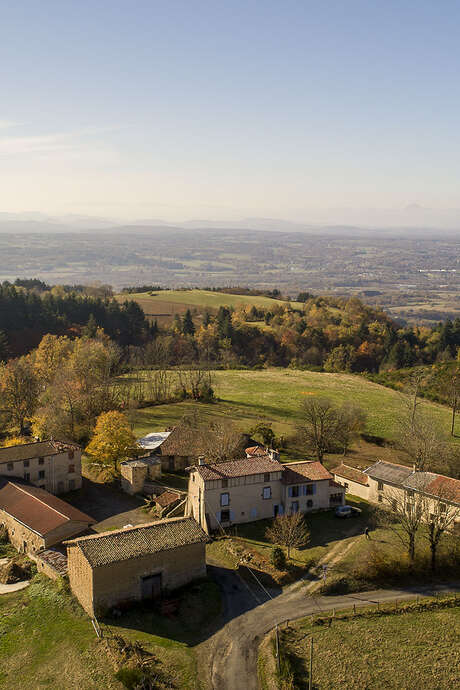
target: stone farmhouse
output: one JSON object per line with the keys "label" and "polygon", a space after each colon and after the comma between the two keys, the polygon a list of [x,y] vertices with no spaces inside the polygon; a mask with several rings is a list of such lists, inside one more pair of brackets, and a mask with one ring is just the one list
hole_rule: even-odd
{"label": "stone farmhouse", "polygon": [[66,542],[68,550],[68,571],[70,587],[84,609],[90,616],[94,616],[113,607],[135,601],[155,599],[163,593],[180,587],[192,581],[206,576],[205,547],[208,537],[194,519],[182,517],[164,520],[80,538]]}
{"label": "stone farmhouse", "polygon": [[0,475],[13,478],[20,478],[53,494],[59,494],[78,489],[82,487],[81,462],[81,450],[78,445],[52,440],[34,442],[15,446],[0,448]]}
{"label": "stone farmhouse", "polygon": [[[434,473],[416,470],[415,466],[410,467],[383,461],[379,461],[363,471],[343,464],[334,469],[334,476],[336,481],[345,487],[346,492],[359,496],[373,503],[391,505],[391,501],[403,497],[410,502],[415,494],[421,495],[427,500],[431,502],[433,512],[438,510],[442,512],[448,510],[448,506],[460,508],[460,481]],[[460,513],[459,511],[458,523],[460,524]]]}
{"label": "stone farmhouse", "polygon": [[10,479],[0,476],[0,525],[6,527],[10,541],[17,550],[32,555],[86,531],[95,522],[92,518],[44,490],[18,479]]}
{"label": "stone farmhouse", "polygon": [[[188,466],[197,464],[200,457],[206,455],[208,438],[208,432],[194,426],[186,421],[182,420],[171,432],[164,432],[166,437],[154,448],[153,453],[161,458],[161,465],[162,471],[169,472],[184,471]],[[233,452],[234,456],[243,455],[246,447],[251,440],[249,435],[242,433],[235,436]],[[138,442],[145,447],[143,443],[144,439],[140,439]]]}
{"label": "stone farmhouse", "polygon": [[285,465],[268,455],[257,455],[234,461],[211,464],[200,464],[190,468],[186,514],[193,516],[207,533],[226,526],[268,518],[272,518],[284,513],[305,512],[328,509],[344,503],[345,488],[335,482],[332,475],[321,463],[308,461],[292,463]]}

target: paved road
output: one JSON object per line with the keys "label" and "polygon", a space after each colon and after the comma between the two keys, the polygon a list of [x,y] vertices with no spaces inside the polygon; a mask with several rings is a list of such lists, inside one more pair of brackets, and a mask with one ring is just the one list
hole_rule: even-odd
{"label": "paved road", "polygon": [[[376,602],[383,602],[413,598],[419,594],[430,594],[434,590],[430,588],[420,588],[381,590],[338,596],[307,596],[305,592],[305,583],[296,583],[271,600],[256,583],[252,586],[241,579],[236,572],[219,568],[212,568],[212,574],[219,583],[223,591],[225,607],[225,625],[203,645],[203,650],[209,660],[208,669],[207,685],[214,690],[257,690],[257,654],[258,646],[265,634],[277,624],[334,608],[339,609]],[[440,588],[436,591],[460,589],[456,585]]]}

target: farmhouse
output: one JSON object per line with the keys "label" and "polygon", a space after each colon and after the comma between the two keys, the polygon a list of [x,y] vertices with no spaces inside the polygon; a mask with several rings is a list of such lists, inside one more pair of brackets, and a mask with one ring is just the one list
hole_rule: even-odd
{"label": "farmhouse", "polygon": [[[201,456],[205,455],[208,443],[207,435],[212,432],[198,428],[184,419],[177,425],[153,452],[161,457],[161,466],[163,471],[167,472],[184,471],[188,466],[196,464]],[[237,455],[243,455],[245,448],[250,440],[249,434],[235,434],[234,442],[232,441],[232,454]]]}
{"label": "farmhouse", "polygon": [[94,523],[93,519],[65,502],[44,490],[17,479],[10,479],[0,476],[0,525],[6,527],[9,539],[16,549],[22,552],[33,554],[57,544],[64,540],[80,534],[87,530],[90,525]]}
{"label": "farmhouse", "polygon": [[[431,509],[433,513],[439,510],[446,511],[448,506],[460,509],[460,481],[455,479],[434,473],[416,470],[415,466],[409,467],[387,462],[379,461],[363,471],[342,464],[334,470],[334,476],[336,481],[345,487],[346,491],[359,496],[373,503],[391,503],[391,501],[403,498],[409,502],[416,493],[431,503]],[[457,522],[460,521],[460,511]]]}
{"label": "farmhouse", "polygon": [[329,508],[343,503],[344,488],[334,481],[331,474],[320,462],[299,462],[285,465],[268,455],[263,456],[257,455],[229,462],[210,464],[202,464],[189,468],[190,472],[186,513],[193,516],[207,532],[232,524],[244,523],[266,518],[271,518],[284,513],[304,512]]}
{"label": "farmhouse", "polygon": [[81,450],[78,445],[52,440],[48,440],[1,448],[0,449],[0,474],[9,477],[21,478],[53,494],[59,494],[81,488],[82,484],[81,467]]}
{"label": "farmhouse", "polygon": [[205,547],[208,537],[194,519],[182,517],[162,520],[137,526],[80,538],[67,542],[68,552],[68,572],[71,589],[87,613],[91,616],[117,605],[129,602],[154,599],[163,593],[182,586],[195,579],[206,576]]}

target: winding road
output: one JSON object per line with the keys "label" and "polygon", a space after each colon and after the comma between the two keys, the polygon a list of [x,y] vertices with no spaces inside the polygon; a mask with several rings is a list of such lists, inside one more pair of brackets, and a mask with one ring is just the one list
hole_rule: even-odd
{"label": "winding road", "polygon": [[202,665],[207,670],[206,687],[216,690],[258,690],[257,669],[257,657],[258,647],[264,636],[277,624],[325,611],[375,603],[414,598],[418,595],[428,595],[438,591],[451,591],[460,590],[458,585],[448,585],[437,588],[425,587],[401,589],[378,590],[347,595],[335,596],[311,596],[306,593],[305,582],[295,583],[276,596],[276,592],[269,594],[254,581],[253,585],[242,579],[237,572],[218,567],[210,567],[210,573],[220,585],[224,600],[224,626],[200,646],[201,656],[205,655],[207,662]]}

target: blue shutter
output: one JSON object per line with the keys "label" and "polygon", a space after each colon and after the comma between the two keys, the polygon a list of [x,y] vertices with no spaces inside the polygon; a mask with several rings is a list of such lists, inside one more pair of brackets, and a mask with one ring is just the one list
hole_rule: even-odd
{"label": "blue shutter", "polygon": [[289,487],[288,490],[288,496],[291,497],[293,496],[293,491],[292,487]]}
{"label": "blue shutter", "polygon": [[284,513],[284,508],[283,504],[280,504],[279,509],[279,515],[283,515]]}
{"label": "blue shutter", "polygon": [[234,511],[230,510],[230,520],[233,521],[234,521]]}
{"label": "blue shutter", "polygon": [[316,494],[316,483],[313,483],[313,488],[312,492],[313,490],[313,495]]}
{"label": "blue shutter", "polygon": [[257,516],[257,508],[252,508],[251,511],[251,516],[252,518],[256,518]]}
{"label": "blue shutter", "polygon": [[305,496],[307,495],[307,485],[303,485],[302,488],[302,495]]}
{"label": "blue shutter", "polygon": [[217,521],[220,522],[221,520],[221,515],[220,511],[215,514],[215,516]]}

